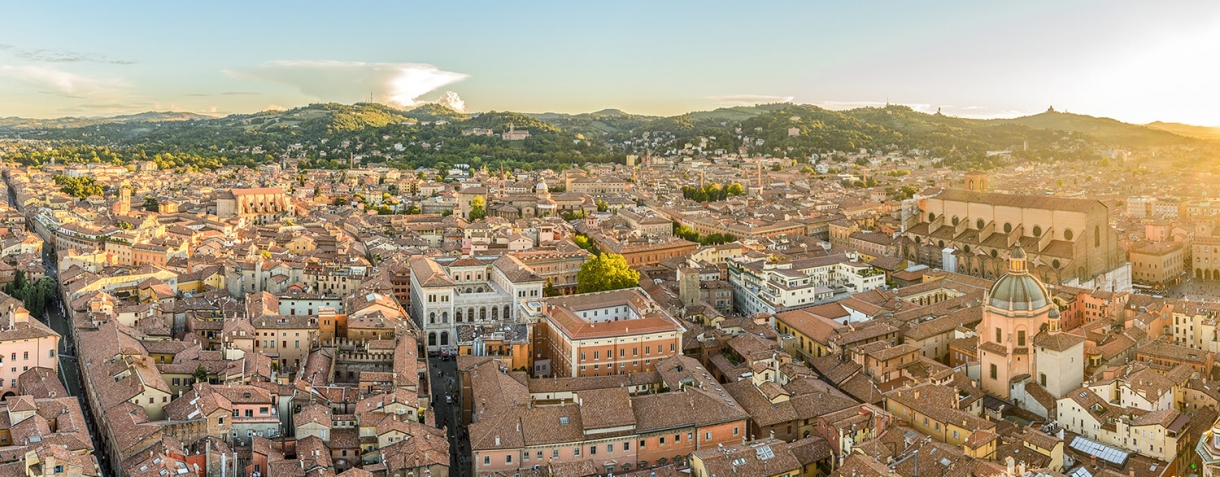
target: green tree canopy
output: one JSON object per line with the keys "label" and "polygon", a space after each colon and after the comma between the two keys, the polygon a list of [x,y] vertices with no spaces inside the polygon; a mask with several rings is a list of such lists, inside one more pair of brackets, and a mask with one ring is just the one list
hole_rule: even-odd
{"label": "green tree canopy", "polygon": [[473,221],[486,217],[485,205],[485,201],[482,196],[475,196],[471,202],[471,209],[468,215],[468,220]]}
{"label": "green tree canopy", "polygon": [[623,256],[611,253],[604,253],[585,262],[577,274],[577,293],[584,293],[613,290],[635,287],[639,284],[640,275],[638,271],[631,269]]}
{"label": "green tree canopy", "polygon": [[203,383],[208,382],[207,375],[207,371],[201,364],[197,366],[192,375],[196,382]]}

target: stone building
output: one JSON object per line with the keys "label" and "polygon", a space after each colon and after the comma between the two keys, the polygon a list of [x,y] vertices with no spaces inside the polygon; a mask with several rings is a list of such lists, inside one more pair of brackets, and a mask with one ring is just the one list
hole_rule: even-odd
{"label": "stone building", "polygon": [[261,223],[267,223],[286,215],[292,215],[292,207],[285,192],[280,188],[251,188],[247,189],[231,189],[220,193],[216,199],[216,215],[221,218],[229,218],[238,217],[255,219]]}
{"label": "stone building", "polygon": [[1032,382],[1045,389],[1057,398],[1080,385],[1083,380],[1084,349],[1082,337],[1060,332],[1060,316],[1058,308],[1050,299],[1046,286],[1028,271],[1027,258],[1023,250],[1018,246],[1012,249],[1007,273],[996,282],[986,294],[982,321],[977,329],[979,340],[978,351],[981,364],[981,387],[985,392],[1006,399],[1020,400],[1027,383]]}
{"label": "stone building", "polygon": [[1007,261],[1004,255],[1009,249],[1018,244],[1028,252],[1029,273],[1037,276],[1044,282],[1117,291],[1131,291],[1130,265],[1118,244],[1118,234],[1109,226],[1109,208],[1100,201],[1039,196],[989,193],[957,189],[928,189],[918,197],[918,213],[909,219],[901,243],[904,258],[914,262],[973,276],[995,279],[1004,273]]}

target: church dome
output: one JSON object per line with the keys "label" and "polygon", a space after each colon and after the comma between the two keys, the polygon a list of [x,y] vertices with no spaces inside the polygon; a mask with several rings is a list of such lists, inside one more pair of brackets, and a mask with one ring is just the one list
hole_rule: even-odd
{"label": "church dome", "polygon": [[541,181],[535,186],[535,191],[539,193],[543,192],[547,192],[549,188],[545,181]]}
{"label": "church dome", "polygon": [[1047,290],[1037,278],[1029,274],[1026,267],[1026,256],[1018,244],[1010,254],[1010,262],[1009,271],[994,284],[990,291],[988,305],[1005,310],[1022,311],[1032,311],[1043,307],[1050,303]]}

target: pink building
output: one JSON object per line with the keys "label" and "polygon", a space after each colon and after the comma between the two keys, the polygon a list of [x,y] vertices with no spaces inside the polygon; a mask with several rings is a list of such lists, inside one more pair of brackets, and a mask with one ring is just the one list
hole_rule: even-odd
{"label": "pink building", "polygon": [[39,321],[30,319],[29,312],[24,308],[19,306],[11,307],[0,320],[0,397],[5,398],[17,394],[17,382],[18,376],[33,367],[43,367],[58,372],[58,346],[60,335]]}

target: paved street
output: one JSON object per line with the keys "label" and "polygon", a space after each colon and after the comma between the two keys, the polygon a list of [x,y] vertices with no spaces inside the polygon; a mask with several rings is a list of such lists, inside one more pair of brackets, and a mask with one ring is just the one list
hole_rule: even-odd
{"label": "paved street", "polygon": [[1211,302],[1220,301],[1220,281],[1208,281],[1200,279],[1188,278],[1180,283],[1165,290],[1150,293],[1171,298],[1182,298],[1194,301]]}
{"label": "paved street", "polygon": [[[461,424],[460,386],[456,370],[456,359],[442,361],[440,357],[429,357],[434,409],[439,426],[446,427],[447,432],[450,443],[450,476],[471,476],[469,454],[470,449],[466,427]],[[452,404],[446,402],[446,396],[452,396]]]}

